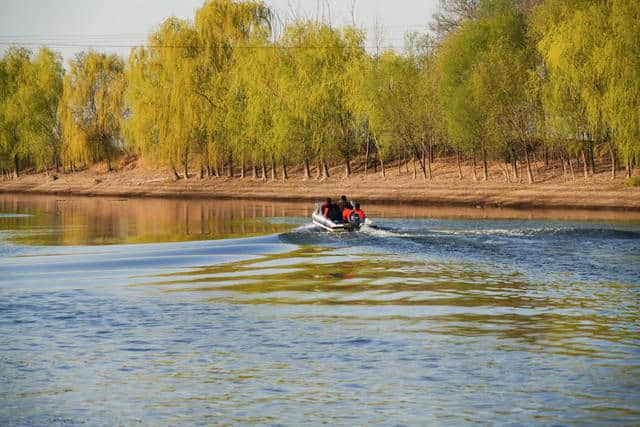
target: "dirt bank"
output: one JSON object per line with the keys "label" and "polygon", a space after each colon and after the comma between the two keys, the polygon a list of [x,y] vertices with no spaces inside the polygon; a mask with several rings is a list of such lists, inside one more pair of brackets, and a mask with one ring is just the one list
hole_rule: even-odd
{"label": "dirt bank", "polygon": [[56,178],[42,174],[26,174],[15,180],[0,181],[0,192],[98,196],[185,198],[231,198],[277,200],[314,200],[346,194],[354,199],[365,202],[403,203],[448,206],[492,206],[518,208],[568,208],[579,209],[640,210],[640,188],[625,188],[621,172],[616,180],[612,180],[604,164],[598,173],[585,179],[576,171],[575,180],[568,174],[564,177],[561,169],[538,164],[536,168],[536,183],[532,185],[522,182],[506,183],[502,172],[497,166],[491,167],[488,181],[483,181],[480,168],[477,182],[473,180],[471,166],[465,165],[463,169],[464,179],[459,179],[457,168],[452,161],[442,161],[434,164],[432,180],[424,179],[419,170],[415,179],[412,165],[389,165],[386,178],[371,170],[365,175],[361,164],[354,164],[354,175],[344,179],[341,167],[332,168],[330,178],[323,180],[313,179],[305,181],[299,168],[290,169],[288,181],[247,178],[197,178],[174,180],[169,172],[145,167],[133,163],[114,172],[108,172],[98,167],[74,173],[57,174]]}

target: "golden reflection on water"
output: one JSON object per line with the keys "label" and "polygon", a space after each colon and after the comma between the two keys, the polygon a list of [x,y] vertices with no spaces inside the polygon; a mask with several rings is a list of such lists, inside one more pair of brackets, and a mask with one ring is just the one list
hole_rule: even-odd
{"label": "golden reflection on water", "polygon": [[212,201],[197,201],[150,199],[126,199],[106,198],[0,195],[0,212],[22,213],[28,216],[0,218],[0,231],[17,231],[16,236],[10,236],[9,240],[15,243],[34,245],[76,245],[125,244],[220,239],[255,236],[289,231],[295,225],[266,222],[265,217],[283,217],[293,215],[311,215],[310,207],[304,208],[293,204],[253,203],[220,200]]}
{"label": "golden reflection on water", "polygon": [[[293,307],[314,306],[314,313],[301,314],[302,317],[326,317],[328,322],[342,322],[349,319],[342,309],[346,307],[366,309],[366,315],[354,315],[350,321],[394,321],[398,323],[397,332],[451,336],[476,337],[495,336],[506,339],[501,345],[502,350],[518,350],[523,342],[563,355],[600,357],[601,350],[588,345],[595,339],[627,345],[635,339],[637,332],[630,328],[622,328],[611,322],[611,317],[601,311],[602,306],[587,293],[571,295],[561,288],[571,284],[549,283],[533,283],[517,273],[482,270],[481,266],[462,263],[402,259],[386,255],[368,254],[346,256],[329,249],[302,247],[292,252],[265,256],[261,258],[199,268],[189,271],[146,277],[135,286],[151,288],[162,292],[193,295],[210,302],[236,304],[286,306]],[[609,299],[624,304],[626,292],[623,286],[598,284],[600,288],[605,287]],[[637,312],[629,307],[614,320],[631,326],[640,320]],[[611,349],[603,358],[612,359],[629,356]],[[333,307],[341,312],[338,316],[332,311]]]}
{"label": "golden reflection on water", "polygon": [[[309,218],[313,209],[313,204],[306,202],[301,203],[231,200],[136,199],[12,194],[0,194],[0,231],[20,231],[9,237],[12,242],[33,245],[85,245],[166,242],[247,237],[288,231],[295,227],[291,224],[270,222],[264,218],[291,216]],[[455,218],[512,219],[589,220],[640,221],[640,212],[618,211],[548,210],[523,210],[492,208],[454,207],[436,207],[413,205],[366,205],[366,210],[371,218]],[[1,217],[3,213],[21,213],[29,215],[25,217]]]}
{"label": "golden reflection on water", "polygon": [[[261,258],[199,268],[191,271],[154,276],[159,279],[144,284],[163,287],[169,292],[210,292],[231,293],[243,303],[258,304],[388,305],[416,305],[447,306],[451,305],[466,306],[535,307],[548,305],[548,300],[524,296],[528,283],[515,274],[493,274],[472,269],[465,265],[439,262],[416,262],[386,255],[367,254],[357,255],[336,255],[333,250],[314,247],[303,247],[290,253],[270,255]],[[500,295],[509,296],[509,300],[503,300]]]}

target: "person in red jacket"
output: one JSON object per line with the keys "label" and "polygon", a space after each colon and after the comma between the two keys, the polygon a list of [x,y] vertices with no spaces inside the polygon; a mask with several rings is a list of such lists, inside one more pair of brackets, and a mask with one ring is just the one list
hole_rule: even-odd
{"label": "person in red jacket", "polygon": [[355,208],[353,211],[353,213],[355,213],[359,215],[361,221],[364,221],[366,217],[365,213],[364,212],[361,208],[359,203],[355,203]]}
{"label": "person in red jacket", "polygon": [[329,211],[332,204],[332,202],[331,198],[327,198],[325,202],[321,207],[321,211],[323,215],[324,216],[328,218],[329,216]]}
{"label": "person in red jacket", "polygon": [[346,222],[348,222],[351,215],[354,211],[354,210],[349,207],[346,207],[342,212],[343,220]]}

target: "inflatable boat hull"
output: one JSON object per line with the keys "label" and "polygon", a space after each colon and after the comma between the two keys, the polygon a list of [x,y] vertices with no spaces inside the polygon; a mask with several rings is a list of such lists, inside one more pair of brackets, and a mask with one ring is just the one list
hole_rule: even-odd
{"label": "inflatable boat hull", "polygon": [[348,222],[338,221],[333,221],[316,212],[312,216],[312,223],[328,231],[335,232],[354,231],[360,229],[359,225],[353,224]]}

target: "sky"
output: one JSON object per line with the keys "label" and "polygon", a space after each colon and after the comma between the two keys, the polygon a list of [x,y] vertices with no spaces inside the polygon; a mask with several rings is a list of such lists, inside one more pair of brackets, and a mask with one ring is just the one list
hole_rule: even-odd
{"label": "sky", "polygon": [[[169,16],[191,19],[205,0],[0,0],[0,52],[10,44],[18,44],[35,50],[41,45],[47,45],[61,52],[67,62],[77,52],[91,48],[106,52],[114,52],[126,57],[131,46],[143,43],[150,32]],[[282,19],[291,20],[295,16],[313,19],[317,17],[331,20],[332,24],[338,26],[351,23],[355,19],[356,25],[372,35],[377,23],[382,27],[384,46],[403,47],[404,34],[408,31],[426,31],[432,15],[436,11],[438,0],[266,0],[267,5],[271,6]],[[371,38],[367,45],[374,44]]]}

